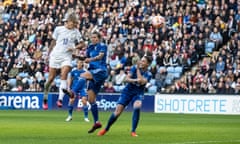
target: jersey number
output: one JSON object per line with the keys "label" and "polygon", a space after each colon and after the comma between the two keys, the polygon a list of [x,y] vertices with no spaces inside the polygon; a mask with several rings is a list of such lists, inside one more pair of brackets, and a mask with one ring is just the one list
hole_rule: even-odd
{"label": "jersey number", "polygon": [[63,40],[63,45],[67,45],[68,41],[67,37],[66,39],[65,37]]}

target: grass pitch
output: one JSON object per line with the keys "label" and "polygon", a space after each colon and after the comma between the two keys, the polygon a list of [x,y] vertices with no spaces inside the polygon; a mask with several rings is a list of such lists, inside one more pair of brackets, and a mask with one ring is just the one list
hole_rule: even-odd
{"label": "grass pitch", "polygon": [[[0,113],[0,144],[240,144],[240,115],[236,116],[232,115],[201,115],[179,114],[165,114],[141,113],[141,119],[137,131],[139,137],[130,137],[131,123],[131,112],[124,112],[108,133],[104,136],[100,137],[96,135],[98,130],[92,134],[88,134],[87,131],[92,127],[92,117],[90,112],[89,115],[91,122],[87,123],[83,121],[83,113],[75,111],[73,120],[70,122],[64,122],[67,115],[67,111],[43,111],[11,110],[2,110]],[[111,112],[99,112],[100,118],[104,126],[105,126],[109,116],[110,116]]]}

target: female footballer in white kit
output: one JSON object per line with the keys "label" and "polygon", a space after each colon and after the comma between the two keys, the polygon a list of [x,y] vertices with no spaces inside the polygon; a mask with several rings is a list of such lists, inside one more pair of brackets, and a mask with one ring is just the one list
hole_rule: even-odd
{"label": "female footballer in white kit", "polygon": [[[48,94],[52,83],[57,74],[57,70],[59,69],[61,70],[60,79],[61,79],[59,89],[59,95],[58,99],[57,104],[58,107],[62,107],[62,102],[64,95],[62,89],[66,89],[67,87],[67,76],[68,74],[71,70],[72,54],[75,49],[81,48],[85,46],[84,41],[83,43],[82,37],[79,31],[76,27],[78,23],[78,19],[75,13],[71,13],[67,15],[66,22],[64,26],[57,26],[54,31],[52,37],[53,39],[49,48],[49,74],[47,82],[45,83],[44,92],[43,105],[43,109],[46,110],[48,109]],[[75,46],[75,43],[79,43],[79,44]]]}

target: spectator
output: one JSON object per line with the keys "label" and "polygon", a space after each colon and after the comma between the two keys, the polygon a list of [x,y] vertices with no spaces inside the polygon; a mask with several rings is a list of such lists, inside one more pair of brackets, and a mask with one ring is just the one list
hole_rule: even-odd
{"label": "spectator", "polygon": [[161,92],[162,90],[163,88],[163,91],[166,85],[165,81],[167,76],[167,71],[165,67],[161,69],[159,69],[159,70],[155,75],[156,84],[158,92]]}
{"label": "spectator", "polygon": [[[5,63],[3,68],[2,75],[8,82],[7,74],[15,63],[19,69],[27,69],[26,73],[30,73],[28,68],[33,63],[46,63],[42,66],[48,68],[48,60],[47,53],[50,42],[53,29],[57,26],[63,24],[62,20],[66,12],[70,9],[74,9],[79,16],[81,23],[78,27],[86,41],[89,42],[89,34],[94,30],[98,30],[102,34],[104,42],[109,45],[108,61],[114,61],[117,56],[120,61],[124,53],[128,53],[128,64],[124,64],[124,70],[128,70],[130,66],[129,61],[135,61],[139,60],[134,53],[138,53],[138,56],[141,57],[151,51],[156,57],[156,68],[163,66],[167,67],[171,65],[170,59],[177,55],[179,59],[178,65],[183,66],[185,71],[191,69],[194,64],[200,62],[203,57],[211,55],[215,47],[220,50],[220,55],[225,63],[224,74],[230,69],[234,69],[234,76],[237,77],[235,73],[236,69],[240,43],[238,39],[238,34],[240,25],[239,20],[239,12],[236,1],[224,1],[226,2],[198,0],[200,1],[183,1],[179,2],[165,1],[161,2],[148,0],[127,2],[123,1],[110,1],[106,3],[102,0],[96,1],[70,1],[65,4],[64,1],[41,1],[41,8],[38,1],[25,3],[21,0],[14,2],[5,1],[0,9],[0,52],[1,64]],[[216,61],[212,56],[208,72],[200,71],[204,75],[208,75],[211,80],[211,75],[216,69]],[[163,16],[165,19],[165,24],[155,27],[151,22],[154,16]],[[33,55],[38,50],[42,51],[42,56]],[[213,50],[206,47],[208,43],[213,44]],[[230,52],[231,61],[227,59]],[[193,83],[187,86],[193,88]],[[230,63],[234,63],[232,68]],[[152,42],[148,43],[149,39]],[[48,73],[47,68],[45,73]],[[236,82],[237,78],[233,81]]]}
{"label": "spectator", "polygon": [[201,65],[200,64],[201,69],[201,73],[204,74],[208,73],[210,68],[210,66],[207,58],[203,58]]}
{"label": "spectator", "polygon": [[114,87],[112,82],[111,81],[109,82],[105,82],[104,85],[104,92],[109,93],[114,93],[115,91]]}
{"label": "spectator", "polygon": [[222,57],[220,56],[218,59],[217,64],[216,62],[216,67],[217,77],[219,77],[223,75],[225,68],[225,62],[224,62]]}
{"label": "spectator", "polygon": [[170,57],[170,66],[177,66],[181,65],[180,62],[180,60],[178,54],[176,52],[173,54],[174,55]]}
{"label": "spectator", "polygon": [[218,49],[219,47],[222,43],[223,39],[221,34],[218,30],[217,27],[214,27],[212,32],[210,33],[210,37],[209,37],[211,41],[213,41],[215,45],[215,49]]}
{"label": "spectator", "polygon": [[124,84],[126,76],[126,75],[124,70],[120,70],[119,75],[118,73],[115,77],[115,81],[114,86],[113,86],[116,92],[122,92],[120,91],[124,88],[125,82]]}

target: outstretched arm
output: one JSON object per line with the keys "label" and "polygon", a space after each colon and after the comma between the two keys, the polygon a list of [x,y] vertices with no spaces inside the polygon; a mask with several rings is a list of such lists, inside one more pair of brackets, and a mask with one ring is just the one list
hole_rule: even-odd
{"label": "outstretched arm", "polygon": [[85,42],[83,41],[80,42],[76,45],[72,47],[69,47],[68,49],[69,51],[73,51],[77,49],[81,50],[85,48],[86,46]]}
{"label": "outstretched arm", "polygon": [[80,41],[79,44],[78,44],[74,47],[77,49],[82,49],[86,47],[86,45],[84,41]]}
{"label": "outstretched arm", "polygon": [[102,59],[104,55],[104,53],[102,52],[100,52],[99,55],[96,56],[91,58],[87,58],[86,57],[85,62],[88,63],[92,61],[97,61]]}

